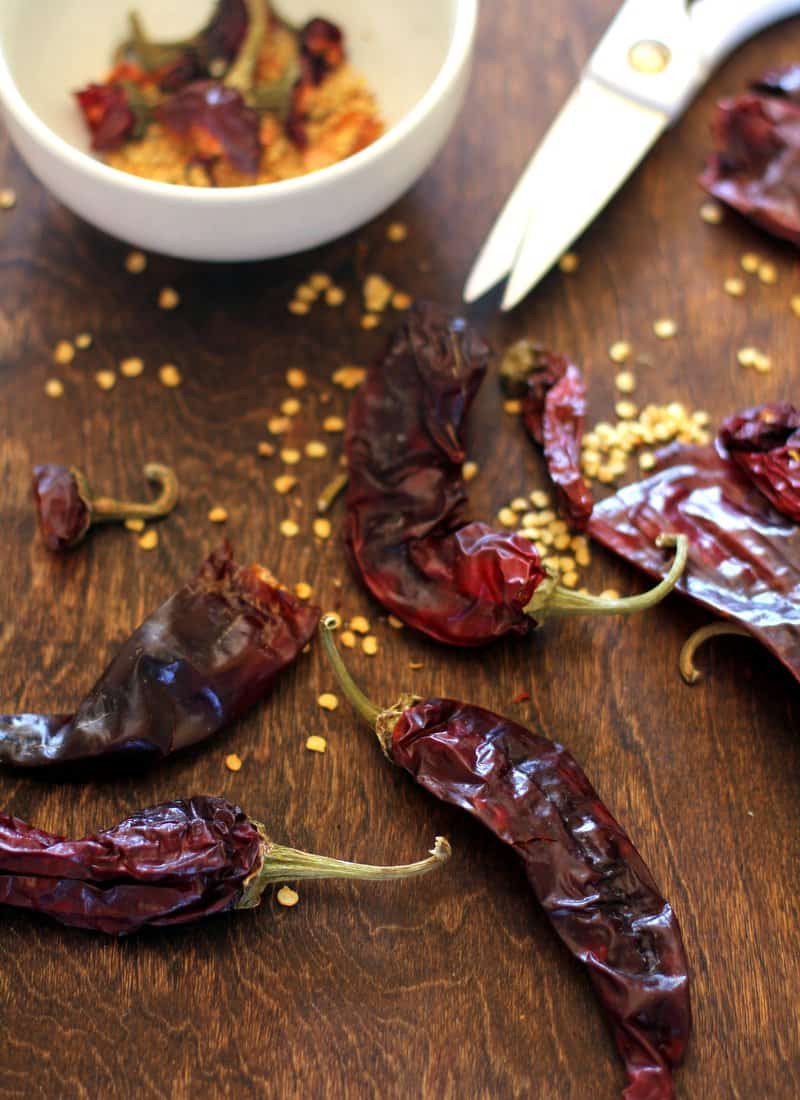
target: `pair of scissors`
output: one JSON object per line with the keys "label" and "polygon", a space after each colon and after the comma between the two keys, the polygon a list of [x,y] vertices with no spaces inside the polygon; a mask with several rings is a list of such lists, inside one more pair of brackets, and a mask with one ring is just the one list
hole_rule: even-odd
{"label": "pair of scissors", "polygon": [[541,279],[611,199],[663,133],[681,115],[719,62],[752,34],[800,10],[800,0],[626,0],[587,65],[579,83],[529,163],[490,234],[474,266],[463,295],[471,303],[508,276],[502,306],[504,312],[515,307]]}

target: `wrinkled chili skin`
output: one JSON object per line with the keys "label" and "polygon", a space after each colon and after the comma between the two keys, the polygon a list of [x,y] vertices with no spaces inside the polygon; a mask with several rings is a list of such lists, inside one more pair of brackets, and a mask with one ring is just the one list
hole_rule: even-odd
{"label": "wrinkled chili skin", "polygon": [[299,53],[300,75],[292,91],[292,99],[286,126],[288,135],[302,149],[307,146],[306,122],[308,115],[310,94],[314,88],[318,87],[329,74],[342,65],[345,59],[345,47],[343,33],[334,23],[322,18],[316,18],[309,21],[302,29],[299,36]]}
{"label": "wrinkled chili skin", "polygon": [[628,836],[601,801],[577,763],[563,747],[511,721],[481,708],[445,699],[433,699],[407,707],[394,725],[388,745],[388,756],[438,799],[468,811],[514,849],[523,861],[530,884],[559,936],[574,956],[586,966],[609,1021],[630,1082],[624,1093],[626,1100],[671,1100],[674,1096],[671,1072],[683,1059],[691,1029],[688,968],[679,923]]}
{"label": "wrinkled chili skin", "polygon": [[46,833],[12,817],[0,813],[0,903],[49,916],[62,924],[117,936],[134,933],[146,926],[163,926],[190,923],[235,907],[242,895],[244,882],[261,863],[262,840],[258,831],[239,808],[220,798],[200,796],[143,810],[112,828],[76,841]]}
{"label": "wrinkled chili skin", "polygon": [[243,172],[255,175],[258,171],[262,149],[259,136],[260,122],[258,112],[248,106],[239,91],[215,80],[201,80],[189,84],[156,106],[153,117],[178,136],[192,139],[202,155],[221,154]]}
{"label": "wrinkled chili skin", "polygon": [[176,592],[129,637],[73,715],[20,714],[0,716],[0,764],[15,767],[41,767],[116,755],[160,758],[210,737],[260,700],[286,666],[293,662],[315,633],[320,610],[302,604],[279,586],[259,566],[239,567],[228,545],[212,554],[195,577]]}
{"label": "wrinkled chili skin", "polygon": [[137,127],[137,117],[130,103],[127,91],[123,86],[114,83],[104,84],[91,83],[87,87],[76,92],[75,95],[91,134],[91,148],[96,151],[112,151],[119,148],[132,137]]}
{"label": "wrinkled chili skin", "polygon": [[80,493],[75,476],[69,468],[52,464],[33,467],[33,494],[42,537],[48,549],[59,553],[69,549],[81,540],[88,530],[91,522],[90,509]]}
{"label": "wrinkled chili skin", "polygon": [[462,473],[466,418],[489,363],[489,349],[469,323],[427,303],[412,310],[394,337],[383,360],[372,367],[351,403],[345,442],[349,477],[346,505],[345,536],[351,560],[370,592],[384,607],[408,624],[442,642],[462,646],[478,646],[510,633],[525,634],[534,626],[524,609],[547,574],[528,539],[464,519],[467,497]]}
{"label": "wrinkled chili skin", "polygon": [[787,402],[759,406],[729,418],[722,425],[718,438],[720,445],[777,509],[795,523],[800,525],[800,412]]}
{"label": "wrinkled chili skin", "polygon": [[746,628],[800,680],[800,527],[778,512],[741,469],[712,446],[696,447],[674,444],[658,454],[655,475],[628,486],[596,507],[588,530],[595,539],[652,576],[663,576],[663,564],[650,541],[660,529],[686,534],[690,542],[687,569],[676,587],[705,608]]}
{"label": "wrinkled chili skin", "polygon": [[751,92],[740,96],[723,100],[718,105],[713,128],[716,148],[699,183],[713,195],[773,235],[800,245],[800,104],[785,96],[767,95]]}

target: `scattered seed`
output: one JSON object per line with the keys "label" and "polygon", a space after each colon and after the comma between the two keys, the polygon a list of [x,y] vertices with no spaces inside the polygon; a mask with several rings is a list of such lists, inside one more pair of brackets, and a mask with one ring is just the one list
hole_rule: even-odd
{"label": "scattered seed", "polygon": [[308,280],[309,285],[315,290],[319,292],[326,290],[332,285],[332,279],[328,274],[323,272],[316,272],[311,275]]}
{"label": "scattered seed", "polygon": [[529,498],[532,504],[536,507],[541,509],[549,507],[550,501],[549,494],[542,490],[535,490],[530,494]]}
{"label": "scattered seed", "polygon": [[285,415],[291,417],[295,415],[300,411],[301,404],[297,398],[288,398],[281,402],[281,412]]}
{"label": "scattered seed", "polygon": [[117,377],[114,371],[110,370],[100,370],[95,373],[95,381],[100,388],[107,391],[113,389],[116,383]]}
{"label": "scattered seed", "polygon": [[137,249],[128,253],[125,260],[125,268],[128,273],[135,274],[139,274],[145,271],[148,262],[145,254]]}
{"label": "scattered seed", "polygon": [[323,441],[312,440],[307,443],[304,448],[306,456],[315,459],[319,459],[325,457],[328,452],[328,447]]}
{"label": "scattered seed", "polygon": [[362,290],[366,313],[382,313],[390,303],[394,290],[392,284],[381,274],[369,274],[364,281]]}
{"label": "scattered seed", "polygon": [[154,549],[158,544],[159,539],[158,532],[152,528],[142,533],[138,540],[138,544],[141,549],[148,551]]}
{"label": "scattered seed", "polygon": [[392,296],[391,301],[391,305],[394,310],[400,312],[409,310],[413,304],[413,298],[408,293],[401,291],[396,291]]}
{"label": "scattered seed", "polygon": [[652,470],[655,466],[656,462],[655,456],[650,452],[644,452],[639,455],[638,462],[640,469],[644,471]]}
{"label": "scattered seed", "polygon": [[636,406],[633,402],[626,400],[617,402],[615,406],[615,411],[618,417],[623,420],[630,420],[636,417],[638,411]]}
{"label": "scattered seed", "polygon": [[329,711],[333,711],[337,709],[339,705],[339,700],[336,694],[328,692],[326,692],[319,695],[317,701],[321,709]]}
{"label": "scattered seed", "polygon": [[609,349],[609,358],[615,363],[619,365],[623,364],[628,361],[632,353],[632,345],[627,341],[622,340],[614,343]]}
{"label": "scattered seed", "polygon": [[572,274],[576,272],[580,265],[580,258],[575,252],[566,252],[560,259],[558,265],[561,272],[567,274]]}
{"label": "scattered seed", "polygon": [[387,619],[388,623],[392,628],[396,630],[400,630],[404,628],[404,623],[398,618],[394,615],[390,614]]}
{"label": "scattered seed", "polygon": [[0,192],[0,209],[6,211],[10,210],[16,205],[17,197],[15,191],[10,188],[3,188]]}
{"label": "scattered seed", "polygon": [[66,365],[72,363],[75,357],[75,349],[72,343],[66,340],[60,340],[56,346],[53,353],[53,358],[56,363],[60,365]]}
{"label": "scattered seed", "polygon": [[311,304],[315,302],[318,296],[318,291],[310,285],[306,284],[300,284],[295,290],[295,301],[299,301]]}
{"label": "scattered seed", "polygon": [[310,310],[308,303],[298,299],[294,299],[288,303],[288,311],[294,315],[300,316],[308,314]]}
{"label": "scattered seed", "polygon": [[331,526],[330,521],[322,517],[316,517],[313,522],[313,532],[316,537],[323,539],[329,538],[331,533]]}
{"label": "scattered seed", "polygon": [[361,328],[366,331],[374,330],[376,328],[380,325],[380,317],[375,314],[368,313],[363,315],[360,322]]}
{"label": "scattered seed", "polygon": [[576,588],[579,582],[579,575],[573,570],[568,570],[563,572],[560,579],[561,584],[570,589]]}
{"label": "scattered seed", "polygon": [[708,224],[717,225],[723,221],[724,215],[722,208],[718,204],[711,202],[704,202],[700,208],[700,216],[702,220]]}
{"label": "scattered seed", "polygon": [[346,293],[341,287],[335,286],[330,286],[325,293],[325,300],[327,305],[333,307],[341,306],[346,301]]}
{"label": "scattered seed", "polygon": [[759,373],[767,373],[771,371],[772,367],[772,361],[770,357],[762,353],[759,353],[753,363],[754,369]]}
{"label": "scattered seed", "polygon": [[124,523],[125,528],[129,531],[139,533],[143,531],[145,527],[145,523],[144,519],[137,517],[130,517],[125,520]]}
{"label": "scattered seed", "polygon": [[760,282],[765,285],[773,285],[777,283],[778,279],[778,271],[774,264],[770,262],[764,262],[759,265],[757,273]]}
{"label": "scattered seed", "polygon": [[402,243],[408,238],[408,230],[406,225],[402,222],[397,221],[389,224],[387,228],[386,235],[388,240],[393,243]]}
{"label": "scattered seed", "polygon": [[60,398],[64,392],[64,387],[62,381],[56,378],[52,378],[47,380],[44,387],[44,391],[47,396],[53,398]]}
{"label": "scattered seed", "polygon": [[160,290],[158,297],[158,304],[159,308],[166,311],[170,311],[175,309],[180,305],[181,299],[177,291],[171,287],[165,287]]}
{"label": "scattered seed", "polygon": [[518,497],[511,500],[510,507],[513,512],[520,514],[528,510],[528,503],[526,499],[522,497]]}
{"label": "scattered seed", "polygon": [[287,416],[274,416],[269,419],[267,423],[267,430],[274,435],[282,434],[288,431],[291,425]]}
{"label": "scattered seed", "polygon": [[273,444],[267,441],[259,441],[257,445],[257,451],[258,455],[265,458],[274,456],[275,452],[275,448]]}
{"label": "scattered seed", "polygon": [[506,507],[499,510],[497,517],[502,526],[510,529],[518,525],[518,515],[510,508]]}
{"label": "scattered seed", "polygon": [[327,742],[324,737],[317,735],[310,735],[306,741],[306,749],[312,752],[319,753],[325,753],[327,746]]}
{"label": "scattered seed", "polygon": [[409,661],[408,667],[412,670],[420,670],[424,668],[423,662],[415,661]]}
{"label": "scattered seed", "polygon": [[662,318],[655,321],[653,325],[653,330],[656,337],[662,340],[672,339],[677,334],[678,328],[677,324],[674,320],[667,318]]}
{"label": "scattered seed", "polygon": [[733,297],[741,297],[745,295],[746,291],[746,284],[744,280],[739,277],[732,277],[725,279],[723,286],[726,293]]}
{"label": "scattered seed", "polygon": [[508,399],[503,402],[503,409],[505,413],[512,415],[517,415],[521,413],[522,409],[522,402],[518,399]]}
{"label": "scattered seed", "polygon": [[312,586],[305,582],[297,582],[294,587],[295,595],[302,600],[307,600],[311,598],[313,591]]}
{"label": "scattered seed", "polygon": [[238,772],[242,769],[243,763],[239,755],[235,753],[231,753],[226,756],[224,761],[227,769],[232,772]]}
{"label": "scattered seed", "polygon": [[357,642],[356,636],[351,630],[346,630],[342,632],[339,640],[344,647],[352,649],[356,646]]}
{"label": "scattered seed", "polygon": [[305,371],[300,368],[295,367],[287,369],[285,377],[286,382],[290,388],[297,390],[305,388],[307,384],[307,376]]}
{"label": "scattered seed", "polygon": [[376,655],[378,651],[378,639],[373,635],[369,635],[362,640],[362,649],[365,654],[371,656]]}
{"label": "scattered seed", "polygon": [[280,525],[280,531],[283,536],[288,538],[292,538],[297,536],[299,532],[299,527],[297,523],[290,519],[284,519]]}
{"label": "scattered seed", "polygon": [[332,415],[325,418],[323,422],[323,428],[326,432],[333,433],[342,432],[345,427],[345,421],[340,416]]}
{"label": "scattered seed", "polygon": [[358,387],[365,379],[367,372],[366,368],[357,366],[346,365],[339,368],[332,374],[332,381],[337,385],[346,390],[352,390]]}
{"label": "scattered seed", "polygon": [[754,366],[756,361],[760,354],[757,348],[750,346],[746,346],[739,349],[737,353],[737,359],[740,365],[746,367]]}
{"label": "scattered seed", "polygon": [[749,274],[755,274],[758,270],[761,263],[760,257],[757,254],[749,252],[742,255],[740,259],[740,264],[743,270]]}
{"label": "scattered seed", "polygon": [[299,901],[299,894],[294,890],[287,886],[283,886],[276,892],[276,899],[281,906],[290,908],[295,906]]}
{"label": "scattered seed", "polygon": [[124,377],[131,378],[135,378],[142,374],[144,367],[144,363],[142,359],[138,357],[130,357],[122,360],[119,365],[120,372]]}
{"label": "scattered seed", "polygon": [[291,475],[286,474],[276,477],[273,482],[273,486],[280,495],[286,495],[294,489],[297,484],[297,478]]}
{"label": "scattered seed", "polygon": [[227,522],[228,518],[228,514],[225,508],[220,506],[216,506],[209,510],[208,515],[208,519],[211,523],[220,524]]}
{"label": "scattered seed", "polygon": [[80,333],[75,338],[75,347],[81,350],[86,350],[92,347],[93,339],[91,333]]}
{"label": "scattered seed", "polygon": [[615,381],[616,388],[622,393],[628,394],[633,393],[636,387],[636,379],[634,375],[631,371],[622,371],[617,374]]}
{"label": "scattered seed", "polygon": [[357,615],[350,620],[350,629],[359,634],[365,635],[369,634],[370,628],[370,622],[363,616]]}
{"label": "scattered seed", "polygon": [[180,386],[182,382],[182,377],[178,368],[173,364],[165,364],[159,368],[158,375],[160,381],[166,388],[176,388]]}
{"label": "scattered seed", "polygon": [[294,448],[283,448],[280,453],[281,460],[287,465],[297,465],[301,460],[302,455],[300,451]]}
{"label": "scattered seed", "polygon": [[616,600],[620,598],[619,593],[616,589],[610,588],[605,590],[600,593],[600,598],[608,600]]}

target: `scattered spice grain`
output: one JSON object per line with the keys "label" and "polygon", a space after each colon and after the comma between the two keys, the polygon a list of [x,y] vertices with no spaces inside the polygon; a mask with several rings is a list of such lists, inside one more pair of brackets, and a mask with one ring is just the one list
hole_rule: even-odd
{"label": "scattered spice grain", "polygon": [[373,656],[377,654],[378,650],[378,639],[373,635],[369,635],[362,640],[362,649],[365,654],[369,656]]}
{"label": "scattered spice grain", "polygon": [[307,376],[305,370],[295,367],[287,369],[285,377],[287,385],[292,389],[301,390],[307,386]]}
{"label": "scattered spice grain", "polygon": [[760,257],[756,254],[751,252],[747,252],[741,256],[740,261],[741,268],[748,274],[756,274],[761,263]]}
{"label": "scattered spice grain", "polygon": [[462,467],[462,476],[465,482],[469,482],[475,478],[479,471],[478,463],[471,461],[466,461]]}
{"label": "scattered spice grain", "polygon": [[57,343],[53,353],[53,358],[56,363],[60,365],[67,365],[73,362],[75,355],[75,349],[72,343],[66,340],[62,340]]}
{"label": "scattered spice grain", "polygon": [[284,416],[272,416],[267,423],[267,429],[271,434],[276,435],[282,434],[287,432],[291,425],[288,417]]}
{"label": "scattered spice grain", "polygon": [[279,904],[284,907],[291,908],[298,904],[299,900],[299,894],[293,889],[288,886],[283,886],[276,892],[276,899]]}
{"label": "scattered spice grain", "polygon": [[9,211],[15,207],[17,200],[16,192],[10,188],[4,188],[0,190],[0,210]]}
{"label": "scattered spice grain", "polygon": [[268,458],[274,456],[276,450],[273,444],[267,441],[261,441],[257,442],[257,452],[260,457]]}
{"label": "scattered spice grain", "polygon": [[677,323],[673,320],[669,318],[658,318],[653,325],[653,330],[656,337],[662,340],[672,339],[677,334],[678,328]]}
{"label": "scattered spice grain", "polygon": [[144,369],[144,363],[142,359],[138,357],[129,357],[122,360],[119,365],[120,373],[127,378],[135,378],[141,375]]}
{"label": "scattered spice grain", "polygon": [[227,510],[223,507],[219,506],[215,506],[208,511],[208,519],[211,523],[220,524],[227,522],[228,518]]}
{"label": "scattered spice grain", "polygon": [[370,628],[370,624],[366,617],[359,615],[352,617],[349,623],[350,629],[359,634],[364,635],[369,634]]}
{"label": "scattered spice grain", "polygon": [[508,399],[503,402],[503,409],[506,414],[513,415],[517,415],[521,413],[522,409],[522,401],[518,399]]}
{"label": "scattered spice grain", "polygon": [[170,287],[165,287],[160,290],[158,297],[158,307],[163,310],[168,311],[176,309],[180,304],[180,296],[174,288]]}
{"label": "scattered spice grain", "polygon": [[759,265],[757,273],[759,281],[764,285],[775,285],[778,280],[778,272],[776,266],[770,262],[764,262]]}
{"label": "scattered spice grain", "polygon": [[313,522],[313,532],[315,536],[321,539],[326,539],[330,537],[331,531],[331,526],[330,521],[322,517],[316,517]]}
{"label": "scattered spice grain", "polygon": [[160,381],[166,388],[176,388],[180,386],[182,382],[182,377],[178,368],[173,364],[164,364],[159,368],[158,375]]}
{"label": "scattered spice grain", "polygon": [[282,400],[280,408],[282,414],[291,417],[296,415],[300,411],[301,405],[298,399],[293,397]]}
{"label": "scattered spice grain", "polygon": [[360,323],[362,330],[369,331],[376,329],[380,324],[380,318],[378,315],[371,313],[367,313],[362,316]]}
{"label": "scattered spice grain", "polygon": [[116,383],[117,377],[114,371],[106,369],[95,372],[95,380],[100,389],[107,391],[113,389]]}
{"label": "scattered spice grain", "polygon": [[309,277],[308,282],[311,287],[318,292],[326,291],[332,284],[332,279],[327,273],[321,272],[315,272]]}
{"label": "scattered spice grain", "polygon": [[617,365],[621,365],[628,361],[632,353],[632,345],[627,341],[621,340],[612,344],[608,353],[611,360]]}
{"label": "scattered spice grain", "polygon": [[294,587],[295,595],[300,599],[305,601],[311,598],[313,591],[312,586],[305,582],[297,582]]}
{"label": "scattered spice grain", "polygon": [[393,309],[400,312],[409,310],[413,304],[413,297],[406,292],[402,291],[397,291],[392,295],[391,304]]}
{"label": "scattered spice grain", "polygon": [[87,332],[83,332],[78,334],[75,338],[74,344],[77,349],[84,350],[91,348],[93,342],[93,338],[91,334]]}
{"label": "scattered spice grain", "polygon": [[386,233],[387,239],[392,243],[402,243],[408,238],[408,231],[407,227],[403,222],[395,221],[388,225]]}
{"label": "scattered spice grain", "polygon": [[295,448],[283,448],[280,453],[281,460],[287,465],[297,465],[301,460],[301,452]]}
{"label": "scattered spice grain", "polygon": [[130,517],[124,520],[124,525],[127,530],[137,533],[141,533],[145,527],[145,523],[144,519],[137,517]]}
{"label": "scattered spice grain", "polygon": [[724,280],[723,286],[726,293],[733,297],[741,297],[745,295],[746,291],[746,284],[744,280],[739,277],[730,277]]}
{"label": "scattered spice grain", "polygon": [[700,216],[702,220],[708,224],[715,225],[719,225],[724,219],[723,209],[717,204],[712,202],[704,202],[700,208]]}
{"label": "scattered spice grain", "polygon": [[576,272],[580,265],[580,258],[575,252],[568,252],[561,256],[558,265],[561,272],[565,274],[572,274]]}
{"label": "scattered spice grain", "polygon": [[300,316],[307,315],[310,311],[310,306],[304,301],[298,299],[294,299],[288,303],[288,311],[294,315]]}
{"label": "scattered spice grain", "polygon": [[328,452],[328,447],[323,441],[313,440],[307,443],[304,448],[306,456],[310,458],[317,459],[324,458]]}
{"label": "scattered spice grain", "polygon": [[324,737],[317,735],[310,735],[306,741],[306,750],[320,754],[325,753],[327,746],[327,742]]}
{"label": "scattered spice grain", "polygon": [[273,480],[273,485],[277,492],[283,495],[287,494],[293,490],[297,484],[297,478],[292,475],[285,474],[277,477]]}
{"label": "scattered spice grain", "polygon": [[330,286],[325,293],[325,300],[327,305],[333,307],[339,307],[346,301],[346,293],[341,287],[335,286]]}
{"label": "scattered spice grain", "polygon": [[336,694],[329,692],[324,692],[319,695],[317,701],[320,708],[327,711],[333,711],[337,709],[339,705],[339,700]]}
{"label": "scattered spice grain", "polygon": [[323,422],[323,429],[329,433],[338,433],[344,431],[345,425],[345,420],[341,417],[336,415],[332,415],[325,418]]}
{"label": "scattered spice grain", "polygon": [[242,769],[243,763],[240,757],[235,753],[231,753],[226,756],[224,762],[227,769],[232,772],[238,772]]}
{"label": "scattered spice grain", "polygon": [[333,383],[346,390],[353,390],[362,384],[366,376],[367,370],[363,367],[351,365],[346,365],[339,368],[333,373],[332,378]]}
{"label": "scattered spice grain", "polygon": [[64,392],[64,387],[62,381],[56,378],[52,378],[45,381],[44,391],[46,395],[51,398],[60,398]]}
{"label": "scattered spice grain", "polygon": [[147,267],[147,258],[145,254],[137,249],[128,253],[125,260],[125,268],[128,273],[135,274],[141,274]]}
{"label": "scattered spice grain", "polygon": [[159,539],[158,536],[158,532],[152,528],[143,533],[138,540],[138,544],[141,549],[147,551],[151,550],[157,547]]}
{"label": "scattered spice grain", "polygon": [[297,523],[290,519],[284,519],[280,525],[280,533],[287,538],[292,538],[297,536],[299,532],[299,527]]}
{"label": "scattered spice grain", "polygon": [[630,371],[626,370],[618,373],[615,380],[615,384],[618,391],[628,394],[633,393],[636,387],[636,379],[634,374]]}

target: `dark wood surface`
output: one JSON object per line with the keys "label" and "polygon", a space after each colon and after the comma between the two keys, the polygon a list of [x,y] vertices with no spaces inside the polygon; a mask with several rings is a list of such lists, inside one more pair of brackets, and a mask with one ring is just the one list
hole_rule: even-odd
{"label": "dark wood surface", "polygon": [[[710,676],[693,691],[682,685],[675,666],[681,642],[705,617],[677,597],[644,619],[555,623],[529,642],[455,654],[389,628],[349,575],[338,538],[317,545],[308,533],[316,494],[334,469],[339,438],[328,462],[303,461],[298,504],[270,488],[281,462],[255,456],[267,419],[285,395],[284,370],[300,364],[312,379],[291,439],[321,438],[321,415],[346,410],[346,396],[329,382],[337,365],[369,362],[386,336],[359,330],[354,258],[360,241],[369,249],[366,264],[413,293],[456,302],[469,263],[505,195],[616,7],[614,0],[566,0],[558,4],[484,3],[478,58],[468,106],[449,145],[422,183],[391,212],[356,236],[304,257],[245,267],[193,266],[155,257],[138,278],[122,269],[126,248],[80,223],[46,194],[0,138],[0,184],[18,190],[18,208],[0,215],[0,525],[4,579],[0,592],[0,704],[3,709],[67,710],[94,681],[114,646],[192,570],[221,534],[205,518],[214,503],[229,509],[228,533],[244,559],[261,558],[288,583],[310,581],[322,603],[369,616],[381,641],[379,656],[352,655],[352,665],[377,700],[390,702],[400,689],[460,695],[523,719],[568,744],[634,838],[680,916],[692,967],[696,1031],[678,1089],[682,1098],[785,1100],[800,1095],[797,803],[800,790],[799,698],[796,684],[752,643],[724,640],[703,654]],[[333,684],[316,649],[285,677],[266,704],[213,742],[147,773],[78,785],[0,775],[0,806],[46,828],[76,833],[111,824],[141,805],[198,792],[226,795],[271,824],[278,839],[335,855],[388,862],[418,858],[438,831],[449,835],[456,851],[447,872],[410,886],[305,885],[293,911],[267,898],[260,910],[185,930],[112,942],[10,911],[0,915],[1,1091],[2,1098],[391,1097],[576,1099],[618,1097],[624,1078],[585,976],[562,949],[534,904],[514,858],[468,820],[438,805],[392,769],[346,707],[325,715],[314,699]],[[608,344],[624,336],[654,358],[635,395],[640,401],[680,399],[720,417],[762,399],[797,398],[799,323],[787,303],[800,286],[796,255],[730,217],[718,228],[701,223],[695,175],[704,155],[711,104],[765,66],[800,55],[800,21],[763,34],[730,61],[580,244],[581,270],[570,279],[555,273],[512,317],[499,318],[494,299],[474,311],[497,345],[533,333],[573,355],[587,370],[594,420],[612,412],[614,391]],[[36,534],[29,494],[30,465],[43,460],[80,464],[99,486],[138,493],[145,460],[173,463],[185,488],[180,510],[159,528],[160,546],[145,554],[122,528],[100,531],[69,558],[47,555]],[[482,473],[474,483],[475,512],[488,517],[511,496],[543,483],[541,469],[490,380],[480,398],[471,447]],[[285,311],[293,286],[315,269],[333,271],[351,293],[348,307],[294,318]],[[743,302],[724,296],[720,285],[747,248],[775,261],[781,278],[774,288],[751,282]],[[126,355],[142,355],[147,373],[102,393],[91,378]],[[587,582],[632,591],[642,581],[598,550]],[[57,339],[91,331],[96,345],[67,369],[49,363]],[[774,355],[774,371],[763,376],[737,366],[735,350],[752,342]],[[156,382],[156,367],[167,360],[180,364],[185,385],[170,392]],[[679,321],[679,338],[659,344],[650,327],[658,315]],[[154,307],[159,287],[177,286],[183,305],[170,315]],[[407,221],[411,236],[404,246],[385,243],[385,227],[392,216]],[[277,523],[291,513],[304,529],[294,542],[280,537]],[[304,750],[311,731],[329,738],[324,757]],[[61,401],[42,396],[51,375],[66,380]],[[238,775],[225,770],[224,757],[235,749],[245,762]],[[530,704],[511,704],[521,689],[531,692]]]}

